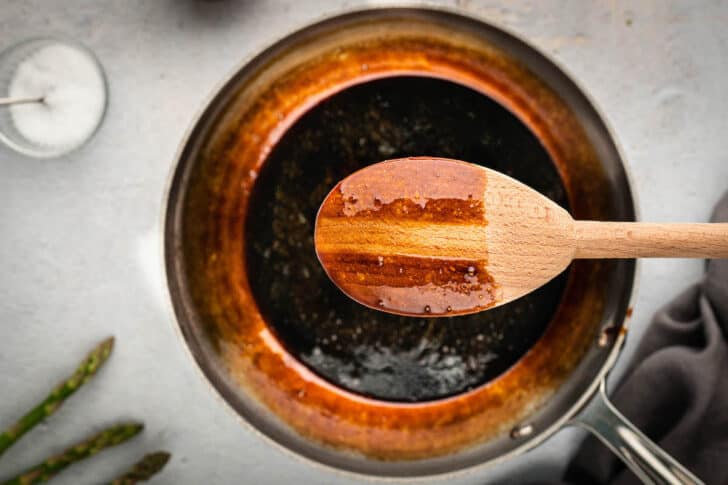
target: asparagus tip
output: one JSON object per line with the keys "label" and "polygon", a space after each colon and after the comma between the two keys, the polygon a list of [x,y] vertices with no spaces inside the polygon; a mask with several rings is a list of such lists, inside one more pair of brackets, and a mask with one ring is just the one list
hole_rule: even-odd
{"label": "asparagus tip", "polygon": [[171,453],[164,451],[158,451],[149,454],[143,458],[147,466],[147,470],[153,474],[157,473],[162,470],[171,458]]}
{"label": "asparagus tip", "polygon": [[115,342],[115,337],[113,336],[109,336],[100,343],[98,347],[99,349],[103,349],[105,352],[109,352],[113,349]]}
{"label": "asparagus tip", "polygon": [[131,485],[148,480],[153,476],[161,471],[169,461],[171,454],[165,451],[158,451],[146,455],[138,462],[127,473],[113,481],[109,485]]}

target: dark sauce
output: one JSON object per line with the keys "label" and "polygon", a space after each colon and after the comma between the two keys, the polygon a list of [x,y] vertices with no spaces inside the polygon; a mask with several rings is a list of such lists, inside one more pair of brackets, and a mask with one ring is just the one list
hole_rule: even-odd
{"label": "dark sauce", "polygon": [[406,316],[452,315],[473,313],[494,305],[499,299],[495,281],[487,270],[487,242],[484,232],[487,225],[484,197],[487,184],[486,172],[481,167],[455,160],[417,157],[392,160],[372,165],[347,177],[328,195],[317,215],[314,240],[318,257],[331,280],[351,298],[372,308]]}
{"label": "dark sauce", "polygon": [[256,180],[247,215],[246,228],[248,276],[261,313],[286,348],[313,371],[336,385],[370,397],[394,401],[427,401],[460,393],[489,381],[509,368],[537,341],[552,318],[565,287],[566,274],[562,274],[547,285],[515,302],[481,313],[450,318],[416,318],[386,314],[366,307],[348,298],[329,279],[317,259],[313,241],[315,216],[326,195],[340,180],[364,166],[386,159],[423,155],[459,159],[486,166],[516,178],[567,208],[566,194],[555,167],[539,141],[522,122],[493,100],[468,88],[447,81],[413,77],[398,77],[369,82],[346,90],[318,104],[293,125],[273,149]]}

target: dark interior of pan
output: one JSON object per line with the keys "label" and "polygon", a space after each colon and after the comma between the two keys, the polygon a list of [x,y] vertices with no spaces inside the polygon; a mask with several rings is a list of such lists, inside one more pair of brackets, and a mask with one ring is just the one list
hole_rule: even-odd
{"label": "dark interior of pan", "polygon": [[[402,317],[375,312],[348,299],[326,278],[313,249],[313,223],[320,203],[336,182],[359,168],[385,159],[422,155],[462,159],[503,172],[536,189],[583,219],[634,220],[634,205],[621,158],[603,121],[576,85],[555,65],[518,39],[485,23],[450,13],[419,9],[380,9],[341,15],[290,35],[238,70],[207,106],[185,143],[171,184],[165,224],[165,254],[171,298],[185,340],[202,371],[233,409],[274,441],[309,458],[337,468],[374,475],[412,476],[442,473],[479,464],[538,443],[559,426],[595,386],[613,358],[632,290],[634,262],[577,262],[546,286],[512,303],[481,314],[439,319]],[[532,426],[532,435],[514,438],[510,430],[525,423]],[[613,328],[611,341],[598,340],[604,328]]]}
{"label": "dark interior of pan", "polygon": [[316,372],[341,387],[378,399],[397,401],[418,401],[438,399],[472,389],[492,379],[513,365],[538,340],[555,313],[567,280],[566,272],[537,291],[509,305],[485,313],[446,319],[401,317],[366,308],[347,297],[329,280],[315,255],[312,237],[315,217],[324,196],[338,180],[367,165],[384,159],[421,154],[472,161],[515,177],[568,208],[566,192],[550,157],[533,133],[509,111],[491,99],[471,89],[446,80],[401,76],[366,82],[336,94],[313,107],[285,133],[265,161],[253,188],[246,223],[248,278],[260,311],[289,351]]}

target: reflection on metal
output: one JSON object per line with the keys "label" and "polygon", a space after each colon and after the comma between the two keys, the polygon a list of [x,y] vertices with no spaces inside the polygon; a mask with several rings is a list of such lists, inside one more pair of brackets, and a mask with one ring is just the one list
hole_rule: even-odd
{"label": "reflection on metal", "polygon": [[533,425],[529,424],[523,424],[518,426],[517,426],[512,429],[510,435],[512,439],[516,439],[531,435],[533,433],[534,429]]}
{"label": "reflection on metal", "polygon": [[598,346],[603,348],[608,346],[612,340],[616,330],[614,326],[610,324],[602,330],[599,336],[598,342]]}

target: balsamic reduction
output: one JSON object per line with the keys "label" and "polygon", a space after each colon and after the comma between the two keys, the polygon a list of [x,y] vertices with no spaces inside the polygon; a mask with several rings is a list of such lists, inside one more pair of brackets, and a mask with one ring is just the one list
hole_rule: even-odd
{"label": "balsamic reduction", "polygon": [[556,310],[566,283],[566,272],[538,290],[509,304],[481,313],[450,318],[415,318],[386,314],[363,306],[346,297],[329,279],[317,259],[313,243],[314,223],[319,206],[336,183],[361,167],[386,159],[423,155],[458,159],[480,164],[516,178],[567,208],[566,193],[554,165],[536,136],[508,110],[482,94],[452,82],[420,77],[393,77],[353,86],[316,105],[292,126],[273,149],[256,180],[247,213],[246,228],[248,276],[257,305],[284,347],[312,370],[337,386],[374,398],[395,401],[427,401],[460,393],[493,379],[515,363],[540,337]]}
{"label": "balsamic reduction", "polygon": [[487,183],[486,171],[477,165],[455,160],[418,157],[391,160],[369,166],[349,176],[336,186],[323,203],[317,215],[314,238],[317,256],[332,281],[351,298],[371,308],[405,316],[456,315],[481,311],[499,302],[498,284],[488,272],[485,194]]}

